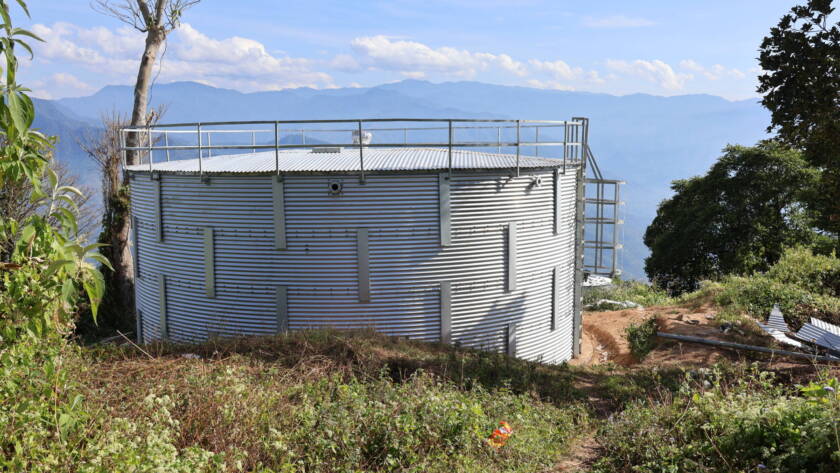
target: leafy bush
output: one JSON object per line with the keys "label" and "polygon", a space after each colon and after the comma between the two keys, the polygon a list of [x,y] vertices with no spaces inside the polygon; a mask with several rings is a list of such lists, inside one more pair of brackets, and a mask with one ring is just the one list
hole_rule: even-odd
{"label": "leafy bush", "polygon": [[833,256],[815,255],[808,249],[790,249],[785,252],[780,261],[765,273],[747,277],[727,277],[722,282],[722,288],[716,297],[716,302],[750,314],[759,319],[765,319],[774,305],[778,304],[792,328],[797,329],[812,315],[840,325],[840,299],[837,287],[840,283],[840,259]]}
{"label": "leafy bush", "polygon": [[803,397],[791,389],[774,385],[769,373],[755,373],[729,387],[714,376],[707,380],[708,390],[701,383],[687,382],[675,399],[654,403],[638,403],[626,409],[600,428],[599,439],[605,453],[593,470],[597,472],[624,472],[645,473],[686,472],[783,471],[835,472],[840,464],[840,446],[836,422],[840,400],[834,392],[816,399],[810,396]]}
{"label": "leafy bush", "polygon": [[640,323],[629,325],[625,330],[627,340],[632,354],[637,360],[641,360],[654,348],[656,340],[657,323],[655,318],[650,318]]}
{"label": "leafy bush", "polygon": [[665,291],[643,282],[631,280],[627,281],[620,280],[616,278],[612,286],[604,287],[596,287],[588,288],[584,291],[583,300],[584,305],[593,304],[602,299],[607,299],[619,301],[630,301],[645,307],[671,303],[672,300]]}

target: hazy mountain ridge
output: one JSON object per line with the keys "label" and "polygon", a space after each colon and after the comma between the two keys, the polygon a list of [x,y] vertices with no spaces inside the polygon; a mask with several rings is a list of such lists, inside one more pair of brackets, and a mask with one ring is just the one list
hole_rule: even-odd
{"label": "hazy mountain ridge", "polygon": [[[623,96],[582,92],[545,90],[470,82],[431,83],[423,81],[409,80],[368,88],[350,88],[326,90],[302,89],[246,93],[189,82],[156,85],[151,93],[152,105],[166,104],[165,122],[411,117],[559,119],[583,116],[591,119],[590,143],[605,176],[628,181],[622,193],[626,206],[624,267],[627,276],[642,277],[642,260],[646,253],[641,237],[659,202],[670,194],[670,181],[705,172],[728,143],[751,144],[764,137],[769,115],[755,100],[731,101],[708,95],[693,95],[666,97],[638,94]],[[105,112],[129,113],[133,98],[132,88],[127,86],[109,86],[88,97],[35,101],[38,110],[36,126],[45,132],[60,137],[56,155],[83,175],[93,173],[93,166],[78,147],[77,140],[93,131]]]}

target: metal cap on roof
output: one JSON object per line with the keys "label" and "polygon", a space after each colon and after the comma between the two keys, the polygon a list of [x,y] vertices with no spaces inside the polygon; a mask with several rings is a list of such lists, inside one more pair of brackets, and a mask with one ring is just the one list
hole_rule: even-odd
{"label": "metal cap on roof", "polygon": [[[273,151],[215,156],[201,159],[201,169],[197,159],[157,162],[126,167],[128,171],[142,172],[223,174],[234,173],[252,174],[275,173],[360,172],[359,148],[341,148],[329,154],[315,148],[280,151],[278,159]],[[365,148],[364,153],[364,171],[432,171],[449,169],[449,150],[442,148]],[[452,150],[452,168],[462,170],[511,169],[517,164],[515,155],[465,150]],[[564,161],[560,159],[519,156],[519,167],[525,169],[564,167]]]}

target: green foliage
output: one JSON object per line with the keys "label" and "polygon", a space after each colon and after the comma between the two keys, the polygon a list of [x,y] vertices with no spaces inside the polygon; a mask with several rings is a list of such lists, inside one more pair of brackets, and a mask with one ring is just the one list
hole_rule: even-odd
{"label": "green foliage", "polygon": [[835,246],[840,232],[840,101],[840,22],[832,25],[828,21],[834,10],[831,0],[808,0],[805,6],[795,6],[762,41],[759,59],[763,73],[759,78],[758,92],[763,94],[762,103],[771,113],[771,125],[768,131],[777,130],[780,138],[805,152],[805,157],[814,165],[824,170],[814,193],[809,196],[809,203],[818,213],[817,225],[823,229],[833,233]]}
{"label": "green foliage", "polygon": [[834,323],[840,323],[840,259],[833,256],[815,255],[808,249],[799,248],[787,250],[779,261],[765,273],[747,277],[728,277],[723,280],[719,291],[714,300],[720,305],[749,314],[760,319],[765,319],[774,305],[778,304],[792,328],[797,329],[812,316]]}
{"label": "green foliage", "polygon": [[814,402],[811,396],[801,397],[797,391],[775,384],[770,373],[756,372],[729,385],[714,373],[702,380],[688,378],[674,399],[666,398],[658,402],[637,402],[603,425],[599,432],[599,440],[605,452],[593,470],[597,472],[669,473],[685,472],[806,471],[816,473],[837,471],[840,464],[840,447],[836,423],[840,399],[832,393],[821,398],[825,402]]}
{"label": "green foliage", "polygon": [[[76,206],[74,198],[81,195],[74,187],[60,185],[54,171],[47,166],[53,140],[29,128],[34,120],[34,108],[25,88],[14,82],[18,64],[14,48],[21,47],[32,53],[24,38],[40,39],[35,34],[12,26],[8,4],[0,0],[0,14],[3,20],[0,50],[5,58],[5,79],[2,84],[2,100],[0,104],[0,133],[0,187],[26,181],[33,187],[32,199],[42,211],[18,221],[0,214],[0,240],[14,242],[10,252],[0,254],[0,306],[3,310],[0,320],[0,345],[14,342],[20,335],[34,335],[38,337],[68,332],[81,291],[87,294],[94,317],[104,290],[102,275],[89,261],[109,264],[96,251],[99,245],[83,246],[76,239]],[[43,189],[42,182],[50,184],[48,189]],[[17,2],[26,11],[25,3]]]}
{"label": "green foliage", "polygon": [[[550,467],[575,434],[581,412],[542,405],[529,396],[515,395],[505,390],[485,391],[477,387],[467,392],[424,373],[417,373],[404,383],[396,384],[386,376],[366,384],[355,380],[343,384],[329,379],[300,387],[298,394],[302,404],[291,416],[291,425],[272,429],[268,439],[278,470],[285,471],[488,471],[535,471]],[[484,441],[501,420],[509,421],[515,433],[499,453]]]}
{"label": "green foliage", "polygon": [[[613,285],[605,287],[593,287],[585,289],[583,296],[583,304],[586,305],[594,304],[601,299],[605,299],[619,301],[630,301],[645,307],[669,304],[672,300],[665,291],[650,284],[633,280],[625,281],[614,278]],[[590,310],[603,310],[596,307]]]}
{"label": "green foliage", "polygon": [[650,318],[640,323],[629,325],[625,330],[626,337],[632,354],[637,360],[641,360],[655,347],[656,341],[657,323],[655,318]]}
{"label": "green foliage", "polygon": [[646,231],[643,242],[652,250],[645,262],[645,271],[652,282],[674,294],[697,290],[700,280],[715,279],[730,274],[746,274],[765,270],[779,259],[785,247],[813,244],[819,237],[812,229],[811,219],[803,205],[804,193],[813,188],[819,173],[806,162],[799,153],[773,141],[763,141],[752,147],[726,146],[723,155],[704,176],[673,182],[674,196],[662,202],[653,221]]}

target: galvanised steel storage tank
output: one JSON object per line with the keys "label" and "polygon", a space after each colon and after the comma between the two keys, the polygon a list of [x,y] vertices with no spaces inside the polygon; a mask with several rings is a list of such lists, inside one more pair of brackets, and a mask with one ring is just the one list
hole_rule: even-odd
{"label": "galvanised steel storage tank", "polygon": [[[141,154],[142,165],[128,166],[136,276],[137,329],[140,340],[200,341],[209,337],[272,333],[321,327],[366,328],[414,339],[448,342],[505,352],[527,359],[558,363],[574,356],[580,335],[581,222],[587,119],[537,123],[515,120],[396,120],[308,121],[309,131],[294,131],[295,140],[288,139],[291,122],[258,122],[172,125],[123,130],[124,136],[136,135],[124,152]],[[247,144],[235,143],[234,133],[251,138]],[[553,146],[555,157],[535,156]],[[312,144],[317,133],[332,138]]]}

